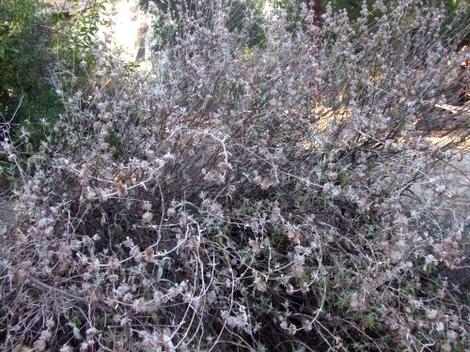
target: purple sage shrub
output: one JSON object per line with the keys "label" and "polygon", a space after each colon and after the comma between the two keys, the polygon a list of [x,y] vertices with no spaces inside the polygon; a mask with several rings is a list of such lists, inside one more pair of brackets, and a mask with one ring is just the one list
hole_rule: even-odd
{"label": "purple sage shrub", "polygon": [[[240,45],[244,27],[231,32],[226,25],[230,8],[213,6],[210,19],[187,18],[191,30],[181,34],[173,45],[154,54],[152,73],[134,72],[117,62],[101,59],[103,51],[97,50],[97,65],[91,76],[89,89],[66,98],[66,112],[55,127],[56,143],[44,144],[41,151],[29,158],[28,171],[19,164],[25,183],[16,193],[18,224],[14,230],[3,234],[0,252],[0,331],[3,351],[28,348],[38,351],[462,351],[468,349],[468,310],[463,293],[440,273],[443,267],[458,268],[469,220],[452,207],[453,190],[431,172],[454,157],[452,140],[444,146],[435,145],[415,126],[421,119],[446,118],[446,112],[435,106],[447,100],[448,88],[459,74],[461,57],[454,50],[460,35],[444,17],[443,10],[415,0],[398,0],[390,7],[377,0],[374,11],[382,13],[372,24],[368,19],[371,9],[364,6],[360,20],[351,24],[346,14],[325,10],[322,28],[315,27],[312,14],[304,10],[301,25],[293,32],[284,12],[274,8],[266,21],[266,41],[263,47]],[[15,147],[5,139],[1,151],[16,161]]]}

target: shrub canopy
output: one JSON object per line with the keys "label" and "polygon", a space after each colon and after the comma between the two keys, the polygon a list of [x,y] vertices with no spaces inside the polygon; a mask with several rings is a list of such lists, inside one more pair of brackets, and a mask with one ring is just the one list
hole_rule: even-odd
{"label": "shrub canopy", "polygon": [[[452,79],[460,75],[460,59],[454,51],[462,33],[451,26],[443,31],[444,11],[419,1],[399,0],[391,7],[376,1],[374,9],[381,13],[373,24],[368,21],[369,9],[364,7],[358,21],[352,24],[345,14],[326,9],[323,28],[314,27],[312,14],[304,11],[295,31],[289,30],[286,11],[276,8],[268,22],[265,45],[250,47],[240,43],[250,30],[249,17],[236,32],[226,26],[231,7],[214,5],[210,19],[180,13],[179,21],[187,29],[154,56],[154,71],[148,75],[130,71],[118,63],[100,59],[98,50],[88,95],[78,92],[67,99],[66,112],[55,127],[61,145],[50,145],[29,160],[36,171],[31,177],[22,171],[26,181],[18,194],[19,223],[14,232],[3,234],[0,262],[2,347],[11,350],[23,343],[39,350],[186,351],[355,351],[437,350],[462,351],[468,348],[468,313],[462,293],[437,273],[440,268],[459,265],[467,223],[451,205],[453,190],[431,175],[434,168],[452,158],[452,150],[432,145],[415,126],[418,120],[444,117],[435,103],[446,99]],[[15,161],[15,145],[3,142],[3,153]]]}

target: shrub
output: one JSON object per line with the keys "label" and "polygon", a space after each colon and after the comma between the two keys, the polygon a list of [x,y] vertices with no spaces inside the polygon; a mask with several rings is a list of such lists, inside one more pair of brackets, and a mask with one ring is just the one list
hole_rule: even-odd
{"label": "shrub", "polygon": [[[354,26],[344,13],[325,12],[324,27],[288,32],[284,12],[276,10],[268,24],[265,48],[240,47],[240,32],[229,31],[225,23],[230,7],[216,7],[210,21],[200,22],[169,48],[156,54],[151,75],[128,72],[117,63],[96,62],[90,95],[78,94],[68,97],[66,112],[55,128],[62,145],[52,145],[29,159],[36,172],[27,178],[18,196],[19,223],[14,232],[4,234],[1,255],[1,310],[0,331],[5,351],[24,345],[41,350],[182,351],[328,351],[467,350],[468,312],[463,295],[439,274],[439,268],[458,266],[468,224],[451,207],[452,190],[430,175],[431,170],[452,158],[452,149],[433,145],[414,127],[420,117],[444,116],[434,105],[443,98],[450,78],[459,73],[459,57],[453,52],[460,33],[442,36],[443,11],[414,0],[400,0],[391,8],[375,3],[382,14],[374,24],[367,23],[367,10]],[[3,142],[2,151],[14,161],[15,147]],[[306,22],[313,17],[304,12]]]}
{"label": "shrub", "polygon": [[[149,11],[155,16],[153,28],[155,43],[155,50],[161,50],[168,46],[173,46],[182,33],[193,31],[195,26],[205,26],[205,23],[212,20],[214,8],[212,1],[174,0],[169,1],[161,0],[154,1],[144,0],[140,0],[139,3],[144,10]],[[231,31],[236,31],[243,36],[239,40],[239,45],[244,45],[250,47],[265,45],[265,28],[262,10],[266,2],[265,0],[258,0],[228,1],[222,0],[218,6],[226,6],[230,9],[226,14],[226,26]],[[243,26],[244,30],[238,32]]]}

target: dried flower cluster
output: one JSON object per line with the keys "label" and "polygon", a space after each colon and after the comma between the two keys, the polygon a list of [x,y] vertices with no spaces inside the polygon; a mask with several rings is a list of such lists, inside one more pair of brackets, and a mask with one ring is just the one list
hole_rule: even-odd
{"label": "dried flower cluster", "polygon": [[[366,6],[358,23],[350,23],[345,13],[324,12],[322,28],[315,27],[312,14],[305,11],[294,31],[281,10],[273,9],[267,25],[265,46],[252,48],[239,43],[248,27],[229,31],[226,22],[230,8],[213,5],[211,16],[179,18],[186,29],[171,46],[154,54],[154,72],[145,76],[98,57],[89,91],[68,97],[67,111],[56,126],[56,145],[45,143],[41,152],[31,157],[23,186],[18,195],[19,224],[13,232],[4,234],[0,251],[0,347],[7,352],[24,345],[36,351],[465,351],[468,347],[468,311],[460,291],[438,273],[442,266],[459,266],[467,223],[451,207],[452,190],[444,187],[429,171],[453,157],[451,146],[438,147],[429,143],[415,125],[421,119],[445,117],[435,104],[445,100],[453,77],[458,76],[460,62],[452,40],[442,10],[414,0],[397,0],[391,9],[379,0],[373,9],[383,14],[370,24]],[[15,161],[15,145],[2,143],[2,151]]]}

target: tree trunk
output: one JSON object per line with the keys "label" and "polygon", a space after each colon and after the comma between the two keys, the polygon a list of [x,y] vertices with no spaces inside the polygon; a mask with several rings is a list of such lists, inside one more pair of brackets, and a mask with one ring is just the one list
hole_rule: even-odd
{"label": "tree trunk", "polygon": [[306,2],[308,10],[312,10],[314,13],[314,24],[317,26],[321,27],[322,23],[322,20],[321,16],[323,12],[322,9],[321,0],[306,0]]}

